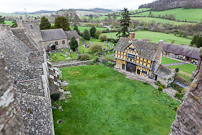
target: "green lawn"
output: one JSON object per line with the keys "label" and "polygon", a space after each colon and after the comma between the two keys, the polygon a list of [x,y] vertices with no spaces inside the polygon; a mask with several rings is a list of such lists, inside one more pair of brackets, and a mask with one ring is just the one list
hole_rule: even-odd
{"label": "green lawn", "polygon": [[[157,43],[160,41],[158,40],[164,40],[164,42],[171,43],[173,39],[175,41],[174,44],[184,44],[189,45],[191,41],[192,40],[181,37],[177,37],[172,34],[167,34],[158,32],[142,31],[136,31],[135,34],[136,32],[135,38],[137,39],[141,39],[146,38],[150,40],[150,42]],[[113,33],[104,33],[102,34],[107,35],[108,38],[117,38],[116,35],[118,33],[114,32],[111,32]]]}
{"label": "green lawn", "polygon": [[[166,135],[170,133],[170,127],[175,118],[175,112],[166,105],[158,101],[154,96],[152,92],[155,89],[150,85],[146,85],[142,82],[128,79],[123,74],[119,73],[111,68],[106,67],[102,65],[84,65],[86,66],[81,66],[66,68],[61,69],[64,79],[69,82],[68,89],[72,94],[72,99],[67,102],[63,104],[63,112],[61,112],[57,109],[53,110],[54,123],[55,131],[56,135],[124,135]],[[60,125],[56,122],[60,119],[64,120]]]}
{"label": "green lawn", "polygon": [[174,69],[178,67],[179,69],[179,71],[185,72],[189,74],[192,74],[193,71],[196,70],[196,65],[188,64],[185,64],[181,65],[167,66]]}
{"label": "green lawn", "polygon": [[181,73],[177,73],[179,76],[189,81],[190,82],[191,82],[190,79],[190,77],[185,75]]}
{"label": "green lawn", "polygon": [[182,63],[180,61],[174,60],[166,57],[162,57],[162,63],[160,64],[164,64],[177,63]]}
{"label": "green lawn", "polygon": [[5,20],[5,24],[12,26],[12,21],[9,21]]}
{"label": "green lawn", "polygon": [[[200,22],[202,18],[201,13],[202,13],[202,9],[190,9],[176,8],[178,9],[173,9],[162,11],[152,11],[152,14],[156,16],[157,15],[164,15],[168,14],[167,15],[171,14],[175,15],[176,19],[183,20],[187,19],[185,20],[190,21],[195,21]],[[149,11],[147,12],[146,12],[138,14],[139,15],[147,15],[145,16],[149,15]]]}

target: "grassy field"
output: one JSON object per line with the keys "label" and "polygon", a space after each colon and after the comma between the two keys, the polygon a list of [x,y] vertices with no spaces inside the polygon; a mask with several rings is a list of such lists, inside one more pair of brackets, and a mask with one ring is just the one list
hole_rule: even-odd
{"label": "grassy field", "polygon": [[[187,9],[179,8],[177,9],[173,9],[162,11],[152,11],[152,14],[156,16],[159,15],[164,15],[168,14],[167,15],[171,14],[175,15],[175,17],[178,21],[178,19],[180,20],[184,20],[186,19],[188,21],[194,21],[201,22],[202,16],[201,17],[202,9]],[[141,13],[138,15],[147,15],[145,16],[149,15],[149,11],[147,12]]]}
{"label": "grassy field", "polygon": [[[55,133],[59,135],[102,135],[166,135],[170,133],[170,127],[175,118],[175,111],[174,111],[164,104],[160,102],[153,96],[152,89],[155,89],[150,85],[146,85],[142,82],[129,79],[126,79],[124,75],[115,71],[111,68],[106,67],[102,65],[95,65],[89,66],[82,66],[67,68],[62,68],[61,70],[63,74],[64,80],[66,80],[70,83],[68,86],[68,90],[70,90],[72,94],[72,99],[67,102],[63,104],[63,112],[61,112],[57,109],[53,111]],[[62,119],[64,121],[60,124],[56,123],[58,119]]]}
{"label": "grassy field", "polygon": [[[174,44],[184,44],[189,45],[191,41],[192,40],[180,37],[177,37],[172,34],[168,34],[156,32],[144,31],[136,31],[135,34],[136,32],[135,38],[137,39],[141,39],[146,38],[150,40],[150,42],[157,43],[160,41],[158,40],[164,40],[164,42],[171,43],[173,39],[175,41]],[[116,36],[116,32],[112,32],[114,33],[102,33],[106,35],[107,35],[108,38],[117,38]]]}
{"label": "grassy field", "polygon": [[191,74],[192,74],[193,71],[196,70],[196,65],[188,64],[185,64],[181,65],[167,66],[174,69],[178,67],[180,69],[178,70],[186,73]]}
{"label": "grassy field", "polygon": [[160,64],[164,64],[177,63],[182,63],[180,61],[174,60],[166,57],[162,57],[162,63]]}
{"label": "grassy field", "polygon": [[167,23],[175,25],[189,24],[192,25],[197,23],[190,23],[184,22],[180,22],[169,20],[158,18],[143,17],[131,17],[131,19],[136,20],[147,22],[150,22],[155,21],[156,23],[160,22],[161,23]]}

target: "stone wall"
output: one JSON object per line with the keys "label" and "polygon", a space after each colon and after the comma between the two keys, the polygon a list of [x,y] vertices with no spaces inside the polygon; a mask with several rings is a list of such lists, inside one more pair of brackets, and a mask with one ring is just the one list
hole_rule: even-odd
{"label": "stone wall", "polygon": [[76,61],[66,61],[54,62],[52,63],[54,67],[61,68],[68,67],[72,67],[77,66],[86,65],[94,61],[92,60],[82,61],[78,61],[74,60]]}
{"label": "stone wall", "polygon": [[202,47],[200,50],[200,59],[197,68],[192,74],[192,78],[191,78],[193,81],[189,88],[184,96],[184,98],[183,102],[179,107],[177,110],[176,119],[173,123],[171,127],[171,134],[174,135],[201,135],[202,133],[202,61]]}

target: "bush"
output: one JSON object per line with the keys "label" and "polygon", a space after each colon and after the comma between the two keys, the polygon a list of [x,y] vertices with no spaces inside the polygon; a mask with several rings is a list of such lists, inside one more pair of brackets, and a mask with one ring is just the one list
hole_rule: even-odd
{"label": "bush", "polygon": [[175,70],[178,74],[179,71],[179,68],[177,68],[179,67],[175,68]]}
{"label": "bush", "polygon": [[179,99],[180,97],[180,93],[178,92],[174,95]]}
{"label": "bush", "polygon": [[105,41],[107,41],[107,36],[105,35],[100,35],[99,38],[102,42]]}
{"label": "bush", "polygon": [[167,29],[165,33],[168,34],[169,34],[169,31]]}
{"label": "bush", "polygon": [[163,87],[161,86],[159,86],[158,90],[161,91],[163,90]]}
{"label": "bush", "polygon": [[99,61],[98,58],[99,57],[95,57],[93,60],[93,63],[97,63]]}
{"label": "bush", "polygon": [[100,30],[96,30],[95,35],[94,35],[96,39],[97,37],[97,40],[102,32]]}
{"label": "bush", "polygon": [[178,108],[177,104],[176,106],[175,104],[174,110],[176,111]]}
{"label": "bush", "polygon": [[51,98],[53,101],[58,101],[59,97],[60,99],[60,94],[58,93],[54,94],[53,95],[52,93]]}
{"label": "bush", "polygon": [[118,39],[110,38],[109,38],[106,40],[113,43],[117,43],[118,41]]}
{"label": "bush", "polygon": [[79,55],[79,58],[81,61],[90,60],[90,56],[86,54],[82,54],[84,55]]}
{"label": "bush", "polygon": [[102,50],[102,45],[98,43],[94,43],[96,44],[92,44],[89,49],[92,53],[101,52]]}
{"label": "bush", "polygon": [[165,85],[163,83],[162,87],[165,88]]}

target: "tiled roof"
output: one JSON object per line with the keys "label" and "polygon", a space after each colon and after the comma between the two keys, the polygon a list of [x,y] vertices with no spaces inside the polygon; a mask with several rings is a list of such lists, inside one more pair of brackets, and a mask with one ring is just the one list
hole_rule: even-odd
{"label": "tiled roof", "polygon": [[67,35],[67,40],[69,40],[73,37],[71,36],[75,36],[75,38],[79,38],[80,37],[76,30],[71,30],[73,31],[65,31],[66,37]]}
{"label": "tiled roof", "polygon": [[49,29],[47,30],[41,30],[41,33],[43,41],[48,41],[62,39],[67,39],[67,37],[64,31],[62,30],[64,29]]}
{"label": "tiled roof", "polygon": [[200,49],[195,47],[193,47],[182,45],[177,45],[169,43],[164,43],[163,47],[163,51],[171,53],[185,56],[197,59],[199,59]]}
{"label": "tiled roof", "polygon": [[114,50],[115,51],[119,51],[124,52],[125,48],[131,44],[132,43],[138,52],[139,57],[140,57],[150,60],[154,60],[155,58],[158,46],[159,45],[154,43],[148,42],[147,42],[144,40],[132,40],[132,42],[129,42],[129,38],[123,37],[121,37],[118,42]]}

